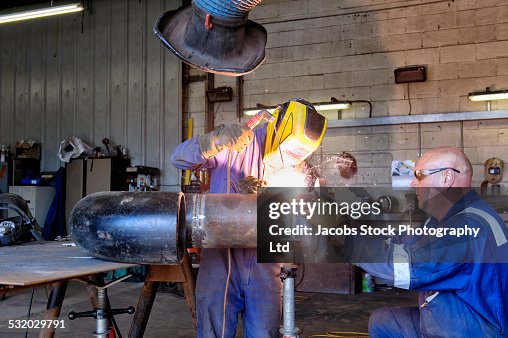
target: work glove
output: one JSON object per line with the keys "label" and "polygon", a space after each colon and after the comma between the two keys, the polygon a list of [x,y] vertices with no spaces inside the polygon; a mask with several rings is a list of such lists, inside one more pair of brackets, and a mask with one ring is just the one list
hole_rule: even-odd
{"label": "work glove", "polygon": [[230,125],[221,125],[211,132],[203,135],[199,136],[199,143],[201,151],[204,157],[208,159],[216,155],[227,148],[231,149],[237,152],[241,152],[250,144],[254,137],[253,131],[244,125],[236,124],[232,124]]}
{"label": "work glove", "polygon": [[267,182],[261,179],[259,179],[253,176],[247,176],[239,181],[239,186],[241,194],[242,193],[257,193],[259,189],[259,188],[266,187],[267,183]]}

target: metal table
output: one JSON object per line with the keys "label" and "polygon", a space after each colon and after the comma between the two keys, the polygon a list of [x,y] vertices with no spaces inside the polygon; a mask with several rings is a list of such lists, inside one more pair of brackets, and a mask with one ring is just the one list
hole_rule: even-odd
{"label": "metal table", "polygon": [[70,246],[71,242],[50,242],[41,241],[37,242],[32,242],[21,245],[0,247],[0,285],[0,289],[7,289],[15,287],[32,287],[60,281],[67,280],[123,268],[135,267],[137,264],[131,264],[119,263],[101,260],[90,257],[76,246]]}
{"label": "metal table", "polygon": [[[32,242],[21,245],[0,247],[0,294],[11,291],[42,286],[50,286],[51,290],[46,309],[45,319],[57,319],[60,313],[69,279],[81,279],[92,284],[87,287],[94,309],[97,302],[97,289],[93,283],[102,279],[102,273],[114,270],[139,266],[135,264],[120,263],[102,260],[90,257],[76,246],[70,246],[71,242]],[[186,300],[195,323],[195,297],[194,293],[195,279],[187,252],[180,265],[148,265],[148,274],[140,295],[128,337],[142,337],[144,333],[156,294],[160,282],[177,282],[182,283]],[[54,337],[54,329],[45,329],[40,332],[39,337]]]}
{"label": "metal table", "polygon": [[[69,279],[86,278],[92,281],[101,273],[118,269],[134,267],[138,265],[110,262],[88,257],[82,250],[74,246],[70,246],[71,242],[48,242],[40,241],[27,243],[22,245],[0,247],[0,293],[42,286],[51,286],[51,291],[47,305],[45,319],[55,319],[59,317]],[[40,332],[40,337],[54,337],[54,329],[45,329]],[[89,287],[89,292],[93,291]]]}

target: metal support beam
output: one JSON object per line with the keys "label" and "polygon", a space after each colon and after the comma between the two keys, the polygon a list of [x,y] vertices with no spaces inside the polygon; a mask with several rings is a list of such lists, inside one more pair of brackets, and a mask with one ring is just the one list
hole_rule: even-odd
{"label": "metal support beam", "polygon": [[[68,284],[68,281],[63,281],[52,284],[51,292],[48,300],[47,305],[45,316],[45,320],[53,320],[59,317],[65,295]],[[41,330],[39,336],[41,338],[50,338],[54,337],[55,332],[55,328],[46,328]]]}
{"label": "metal support beam", "polygon": [[[213,130],[214,130],[215,125],[215,120],[214,103],[210,102],[209,101],[206,95],[205,96],[205,116],[206,114],[205,121],[205,132],[207,133]],[[214,89],[215,83],[214,78],[214,74],[212,73],[207,73],[207,77],[206,90],[210,90]]]}
{"label": "metal support beam", "polygon": [[143,337],[149,317],[154,301],[160,282],[150,282],[146,281],[142,289],[140,297],[137,304],[136,309],[132,323],[130,328],[129,337]]}
{"label": "metal support beam", "polygon": [[449,113],[429,114],[412,115],[379,117],[337,120],[330,120],[328,123],[328,128],[361,127],[371,126],[390,125],[426,123],[435,123],[461,121],[483,120],[500,119],[508,119],[508,110],[497,110],[493,111],[460,112]]}
{"label": "metal support beam", "polygon": [[239,122],[241,122],[242,115],[243,101],[243,76],[238,76],[236,80],[237,101],[236,108],[236,114]]}

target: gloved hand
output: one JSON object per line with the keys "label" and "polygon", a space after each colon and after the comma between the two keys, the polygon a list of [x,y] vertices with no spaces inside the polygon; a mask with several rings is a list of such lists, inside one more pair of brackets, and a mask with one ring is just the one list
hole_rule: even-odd
{"label": "gloved hand", "polygon": [[211,132],[203,135],[199,136],[199,140],[200,148],[204,157],[208,159],[216,155],[220,152],[227,148],[240,152],[244,150],[250,143],[254,137],[253,131],[244,125],[236,124],[232,124],[230,125],[221,125]]}
{"label": "gloved hand", "polygon": [[241,194],[242,193],[257,193],[259,188],[267,186],[267,182],[261,179],[259,179],[253,176],[247,176],[239,181],[239,186]]}

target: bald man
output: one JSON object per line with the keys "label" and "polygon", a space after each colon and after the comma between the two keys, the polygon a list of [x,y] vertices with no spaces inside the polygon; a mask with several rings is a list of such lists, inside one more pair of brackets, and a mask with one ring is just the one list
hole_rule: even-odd
{"label": "bald man", "polygon": [[[508,330],[508,229],[498,214],[471,189],[472,167],[466,155],[459,149],[452,147],[443,147],[430,150],[417,162],[411,186],[415,188],[420,208],[430,215],[424,225],[428,228],[438,228],[457,229],[466,227],[479,229],[477,236],[423,236],[374,241],[363,248],[355,246],[353,260],[366,271],[392,283],[396,287],[421,291],[419,306],[400,308],[384,308],[373,311],[369,323],[369,335],[373,337],[507,337]],[[383,257],[383,261],[368,259],[369,253],[373,256]]]}

